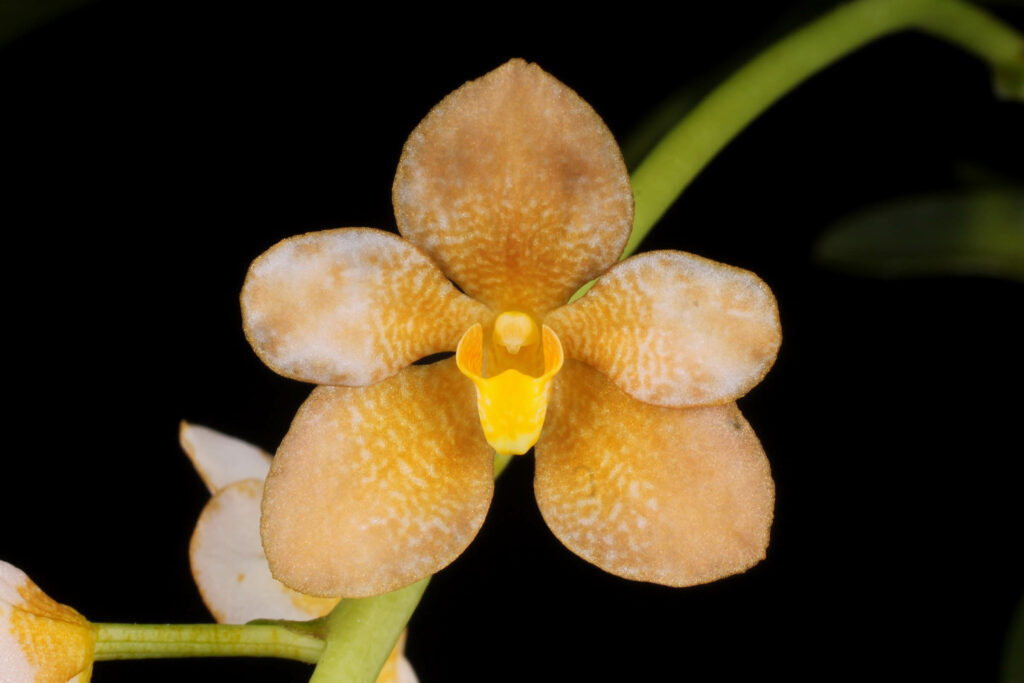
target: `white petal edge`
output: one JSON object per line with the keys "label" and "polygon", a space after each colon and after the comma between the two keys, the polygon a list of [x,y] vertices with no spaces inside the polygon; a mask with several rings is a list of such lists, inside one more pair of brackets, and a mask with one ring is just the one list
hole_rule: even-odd
{"label": "white petal edge", "polygon": [[14,633],[10,630],[14,609],[24,606],[24,600],[17,590],[29,582],[27,575],[17,567],[0,560],[0,668],[5,683],[29,682],[35,680],[35,670],[29,662],[26,655]]}
{"label": "white petal edge", "polygon": [[271,459],[270,455],[254,445],[204,426],[191,424],[183,420],[180,425],[179,440],[182,448],[191,460],[210,492],[214,494],[232,483],[247,479],[256,479],[263,481],[270,469]]}

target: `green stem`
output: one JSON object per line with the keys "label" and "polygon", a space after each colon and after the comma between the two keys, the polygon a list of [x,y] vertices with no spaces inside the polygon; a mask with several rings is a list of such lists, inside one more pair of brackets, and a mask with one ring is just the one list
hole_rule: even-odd
{"label": "green stem", "polygon": [[379,673],[426,589],[428,578],[399,590],[371,598],[343,600],[327,618],[327,645],[309,683],[374,683]]}
{"label": "green stem", "polygon": [[283,623],[239,625],[223,624],[179,624],[151,625],[94,623],[97,634],[95,660],[104,660],[222,656],[276,657],[316,663],[325,649],[325,643],[303,624],[288,626]]}
{"label": "green stem", "polygon": [[506,454],[495,453],[494,470],[494,478],[497,479],[515,456]]}
{"label": "green stem", "polygon": [[918,28],[954,43],[991,63],[999,76],[1024,71],[1024,36],[976,7],[957,0],[858,0],[832,11],[768,48],[723,82],[666,135],[634,172],[631,179],[636,197],[635,227],[622,257],[632,254],[660,217],[711,159],[751,121],[800,83],[847,54],[880,37],[903,29]]}
{"label": "green stem", "polygon": [[911,26],[943,39],[988,62],[995,67],[1015,65],[1019,67],[1024,59],[1024,37],[1012,27],[975,6],[959,0],[936,3],[911,21]]}
{"label": "green stem", "polygon": [[996,91],[998,95],[1008,99],[1024,100],[1024,36],[1012,27],[971,5],[958,1],[938,3],[927,12],[921,14],[913,23],[914,27],[952,43],[988,62],[993,71]]}

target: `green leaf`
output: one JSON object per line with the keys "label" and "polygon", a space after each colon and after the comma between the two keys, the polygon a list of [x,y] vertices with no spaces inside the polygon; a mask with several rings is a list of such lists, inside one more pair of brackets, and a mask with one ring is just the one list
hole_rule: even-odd
{"label": "green leaf", "polygon": [[814,259],[823,266],[862,275],[881,277],[903,277],[959,274],[997,277],[1024,281],[1024,191],[990,190],[912,197],[903,199],[851,216],[826,231],[815,247]]}

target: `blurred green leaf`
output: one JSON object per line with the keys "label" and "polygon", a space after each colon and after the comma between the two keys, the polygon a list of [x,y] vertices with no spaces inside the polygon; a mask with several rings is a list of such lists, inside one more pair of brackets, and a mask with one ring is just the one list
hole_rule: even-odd
{"label": "blurred green leaf", "polygon": [[1019,62],[993,66],[993,84],[996,95],[1002,99],[1020,101],[1024,101],[1024,65]]}
{"label": "blurred green leaf", "polygon": [[1024,281],[1024,190],[987,190],[906,198],[851,216],[827,230],[815,246],[814,259],[823,266],[862,275],[882,277],[902,277],[959,274],[998,277]]}

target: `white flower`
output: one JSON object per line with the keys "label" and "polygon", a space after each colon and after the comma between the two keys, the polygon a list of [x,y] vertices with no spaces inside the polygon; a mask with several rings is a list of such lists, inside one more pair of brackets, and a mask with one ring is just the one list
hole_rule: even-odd
{"label": "white flower", "polygon": [[8,563],[0,561],[0,683],[87,683],[91,675],[96,636],[94,626],[74,609],[56,602],[48,596],[21,570]]}
{"label": "white flower", "polygon": [[[265,478],[270,466],[271,457],[255,446],[205,427],[181,422],[180,442],[213,496],[200,515],[190,544],[190,556],[193,575],[205,603],[219,623],[244,623],[256,619],[310,620],[326,615],[338,602],[338,598],[321,598],[305,595],[288,588],[271,576],[260,538],[260,506]],[[377,683],[417,683],[417,677],[403,654],[404,633],[380,674]]]}

